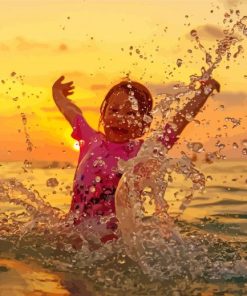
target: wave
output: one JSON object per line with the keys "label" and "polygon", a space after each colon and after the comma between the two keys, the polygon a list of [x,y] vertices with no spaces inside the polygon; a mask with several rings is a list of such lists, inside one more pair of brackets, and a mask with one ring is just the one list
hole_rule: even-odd
{"label": "wave", "polygon": [[225,199],[218,201],[209,203],[197,204],[192,204],[191,207],[198,207],[198,208],[202,207],[219,206],[237,205],[243,205],[247,204],[247,201],[232,199]]}
{"label": "wave", "polygon": [[213,186],[207,186],[207,189],[214,189],[218,191],[231,192],[243,192],[243,193],[247,192],[247,189],[245,188],[240,187],[224,186],[219,185],[215,186],[215,185]]}

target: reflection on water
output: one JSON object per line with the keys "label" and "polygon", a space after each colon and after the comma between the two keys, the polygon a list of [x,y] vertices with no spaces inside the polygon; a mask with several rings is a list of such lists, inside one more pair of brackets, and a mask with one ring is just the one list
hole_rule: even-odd
{"label": "reflection on water", "polygon": [[[69,239],[74,241],[73,246],[66,242],[67,235],[63,238],[54,232],[57,228],[53,225],[42,225],[44,217],[39,220],[40,225],[30,227],[25,235],[20,237],[18,232],[6,233],[1,236],[0,247],[0,282],[1,290],[0,295],[127,295],[247,295],[247,272],[246,268],[247,244],[246,226],[247,222],[246,180],[246,163],[221,161],[212,165],[204,164],[198,166],[205,176],[209,176],[205,193],[197,194],[191,204],[175,224],[179,231],[183,240],[183,247],[172,241],[168,242],[166,248],[158,253],[149,248],[150,262],[162,272],[160,277],[153,278],[143,272],[142,268],[127,256],[124,245],[121,239],[116,242],[108,244],[94,250],[91,245],[80,246],[78,233],[74,232],[69,235]],[[50,203],[54,211],[51,218],[63,229],[62,211],[68,211],[70,203],[70,186],[74,172],[74,168],[40,168],[33,165],[32,172],[22,173],[20,163],[1,163],[0,179],[5,180],[14,176],[28,188],[35,192],[38,200],[44,200]],[[23,211],[23,207],[5,202],[1,202],[1,233],[3,234],[4,213],[12,213],[19,214]],[[166,193],[167,199],[182,188],[178,174]],[[51,178],[56,178],[58,184],[54,187],[48,186],[46,181]],[[21,222],[24,216],[18,216]],[[12,226],[17,228],[18,224]]]}
{"label": "reflection on water", "polygon": [[28,265],[20,261],[5,259],[0,259],[0,286],[1,288],[0,295],[42,295],[54,295],[65,296],[70,295],[69,291],[64,288],[61,284],[61,278],[57,275],[44,270],[40,267],[36,267],[32,265]]}

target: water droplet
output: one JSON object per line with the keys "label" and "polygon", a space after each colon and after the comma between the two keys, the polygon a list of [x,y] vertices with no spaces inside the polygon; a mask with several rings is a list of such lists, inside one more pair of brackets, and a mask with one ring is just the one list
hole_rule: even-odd
{"label": "water droplet", "polygon": [[93,166],[96,167],[98,166],[101,167],[105,165],[105,162],[100,158],[97,159],[93,162]]}
{"label": "water droplet", "polygon": [[27,160],[25,160],[24,163],[24,167],[26,168],[30,168],[32,166],[32,162]]}
{"label": "water droplet", "polygon": [[232,145],[234,149],[238,149],[239,147],[237,143],[235,141]]}
{"label": "water droplet", "polygon": [[145,114],[143,117],[143,121],[145,121],[147,123],[151,123],[152,121],[152,117]]}
{"label": "water droplet", "polygon": [[241,119],[237,119],[232,117],[227,117],[226,116],[225,121],[231,122],[233,124],[232,128],[234,128],[240,125],[241,121]]}
{"label": "water droplet", "polygon": [[128,98],[131,103],[131,108],[136,111],[139,109],[138,103],[137,99],[133,96],[129,96]]}
{"label": "water droplet", "polygon": [[96,190],[96,188],[94,186],[90,186],[89,191],[91,192],[95,192]]}
{"label": "water droplet", "polygon": [[206,177],[208,181],[212,181],[213,179],[214,178],[210,175],[209,175]]}
{"label": "water droplet", "polygon": [[242,145],[245,147],[247,147],[247,139],[245,139],[242,141]]}
{"label": "water droplet", "polygon": [[56,187],[59,183],[57,179],[55,178],[49,178],[46,182],[46,186],[49,187]]}
{"label": "water droplet", "polygon": [[119,260],[118,258],[118,263],[120,264],[124,264],[126,262],[124,258],[120,258]]}
{"label": "water droplet", "polygon": [[194,152],[199,153],[200,153],[204,151],[203,146],[203,144],[199,142],[191,142],[193,143],[189,143],[188,142],[187,147]]}
{"label": "water droplet", "polygon": [[101,180],[101,177],[100,176],[96,176],[95,179],[95,180],[98,184]]}
{"label": "water droplet", "polygon": [[176,63],[178,67],[182,67],[181,66],[183,62],[183,60],[181,59],[177,59]]}
{"label": "water droplet", "polygon": [[193,120],[193,116],[189,113],[188,112],[185,116],[186,120],[190,122],[191,121]]}
{"label": "water droplet", "polygon": [[192,30],[190,33],[192,37],[197,37],[197,31],[196,30]]}
{"label": "water droplet", "polygon": [[200,125],[200,121],[198,120],[194,120],[195,125],[198,126]]}
{"label": "water droplet", "polygon": [[242,153],[243,155],[247,155],[247,148],[243,148]]}

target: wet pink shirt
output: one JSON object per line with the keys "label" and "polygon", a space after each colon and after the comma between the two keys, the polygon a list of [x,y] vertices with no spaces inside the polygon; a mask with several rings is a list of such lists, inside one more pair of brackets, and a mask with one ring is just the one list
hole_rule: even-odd
{"label": "wet pink shirt", "polygon": [[[118,163],[119,159],[128,160],[136,156],[143,142],[143,140],[136,139],[121,143],[108,142],[103,134],[94,130],[90,127],[82,116],[77,116],[75,120],[73,131],[71,136],[79,142],[80,146],[80,153],[77,167],[74,179],[73,190],[73,197],[71,207],[71,211],[79,213],[81,217],[90,217],[100,215],[108,215],[115,212],[114,195],[121,176],[118,170]],[[169,125],[166,125],[162,139],[160,139],[166,147],[171,148],[177,139],[176,135]],[[169,134],[167,131],[169,127]]]}

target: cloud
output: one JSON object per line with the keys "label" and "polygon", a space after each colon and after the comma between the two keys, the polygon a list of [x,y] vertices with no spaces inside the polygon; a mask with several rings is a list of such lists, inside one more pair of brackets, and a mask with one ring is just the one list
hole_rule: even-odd
{"label": "cloud", "polygon": [[223,4],[226,8],[230,8],[235,7],[239,4],[240,4],[240,0],[219,0],[220,3],[224,3]]}
{"label": "cloud", "polygon": [[21,36],[17,37],[16,37],[14,41],[15,46],[18,50],[22,50],[39,49],[45,49],[49,48],[49,44],[35,41],[29,40],[23,37],[19,37]]}
{"label": "cloud", "polygon": [[214,38],[221,38],[225,35],[224,34],[220,27],[219,27],[212,25],[208,25],[210,24],[199,27],[199,32],[205,36],[203,37]]}
{"label": "cloud", "polygon": [[[216,93],[213,97],[215,101],[219,101],[228,106],[239,106],[246,105],[247,103],[247,93],[243,92],[219,92],[221,93]],[[176,87],[174,88],[179,82],[169,82],[171,83],[163,84],[147,84],[148,89],[150,90],[153,95],[163,94],[174,95],[180,92],[185,90],[185,88],[181,88],[177,89]]]}
{"label": "cloud", "polygon": [[222,103],[227,105],[230,106],[242,105],[246,105],[247,103],[247,93],[243,92],[221,92],[223,93],[216,94],[214,97],[215,100],[222,102]]}
{"label": "cloud", "polygon": [[2,42],[0,44],[0,51],[9,51],[9,49],[10,49],[8,45],[7,45]]}
{"label": "cloud", "polygon": [[182,88],[177,89],[175,86],[179,83],[181,84],[181,82],[179,82],[173,81],[175,82],[171,82],[164,84],[148,84],[146,85],[149,90],[150,90],[153,95],[166,94],[170,95],[174,95],[180,92],[182,91],[180,90],[184,90],[186,89],[182,87]]}
{"label": "cloud", "polygon": [[3,42],[0,43],[0,51],[8,51],[12,50],[25,51],[41,49],[42,50],[51,48],[51,47],[48,43],[35,41],[34,40],[30,40],[26,38],[19,36],[15,38],[14,39]]}
{"label": "cloud", "polygon": [[[207,24],[208,25],[200,26],[194,29],[198,32],[198,35],[199,37],[204,39],[211,40],[220,39],[224,37],[223,29],[221,27],[213,25]],[[190,34],[186,34],[187,38],[191,39],[191,35]]]}
{"label": "cloud", "polygon": [[50,52],[57,52],[61,53],[74,52],[79,52],[83,51],[88,52],[96,51],[99,49],[96,44],[92,44],[85,42],[81,43],[83,42],[72,43],[69,45],[63,42],[60,43],[56,42],[46,43],[48,42],[43,42],[35,40],[32,40],[22,36],[17,36],[17,37],[13,39],[0,42],[0,51],[8,51],[12,50],[23,51],[46,50]]}

